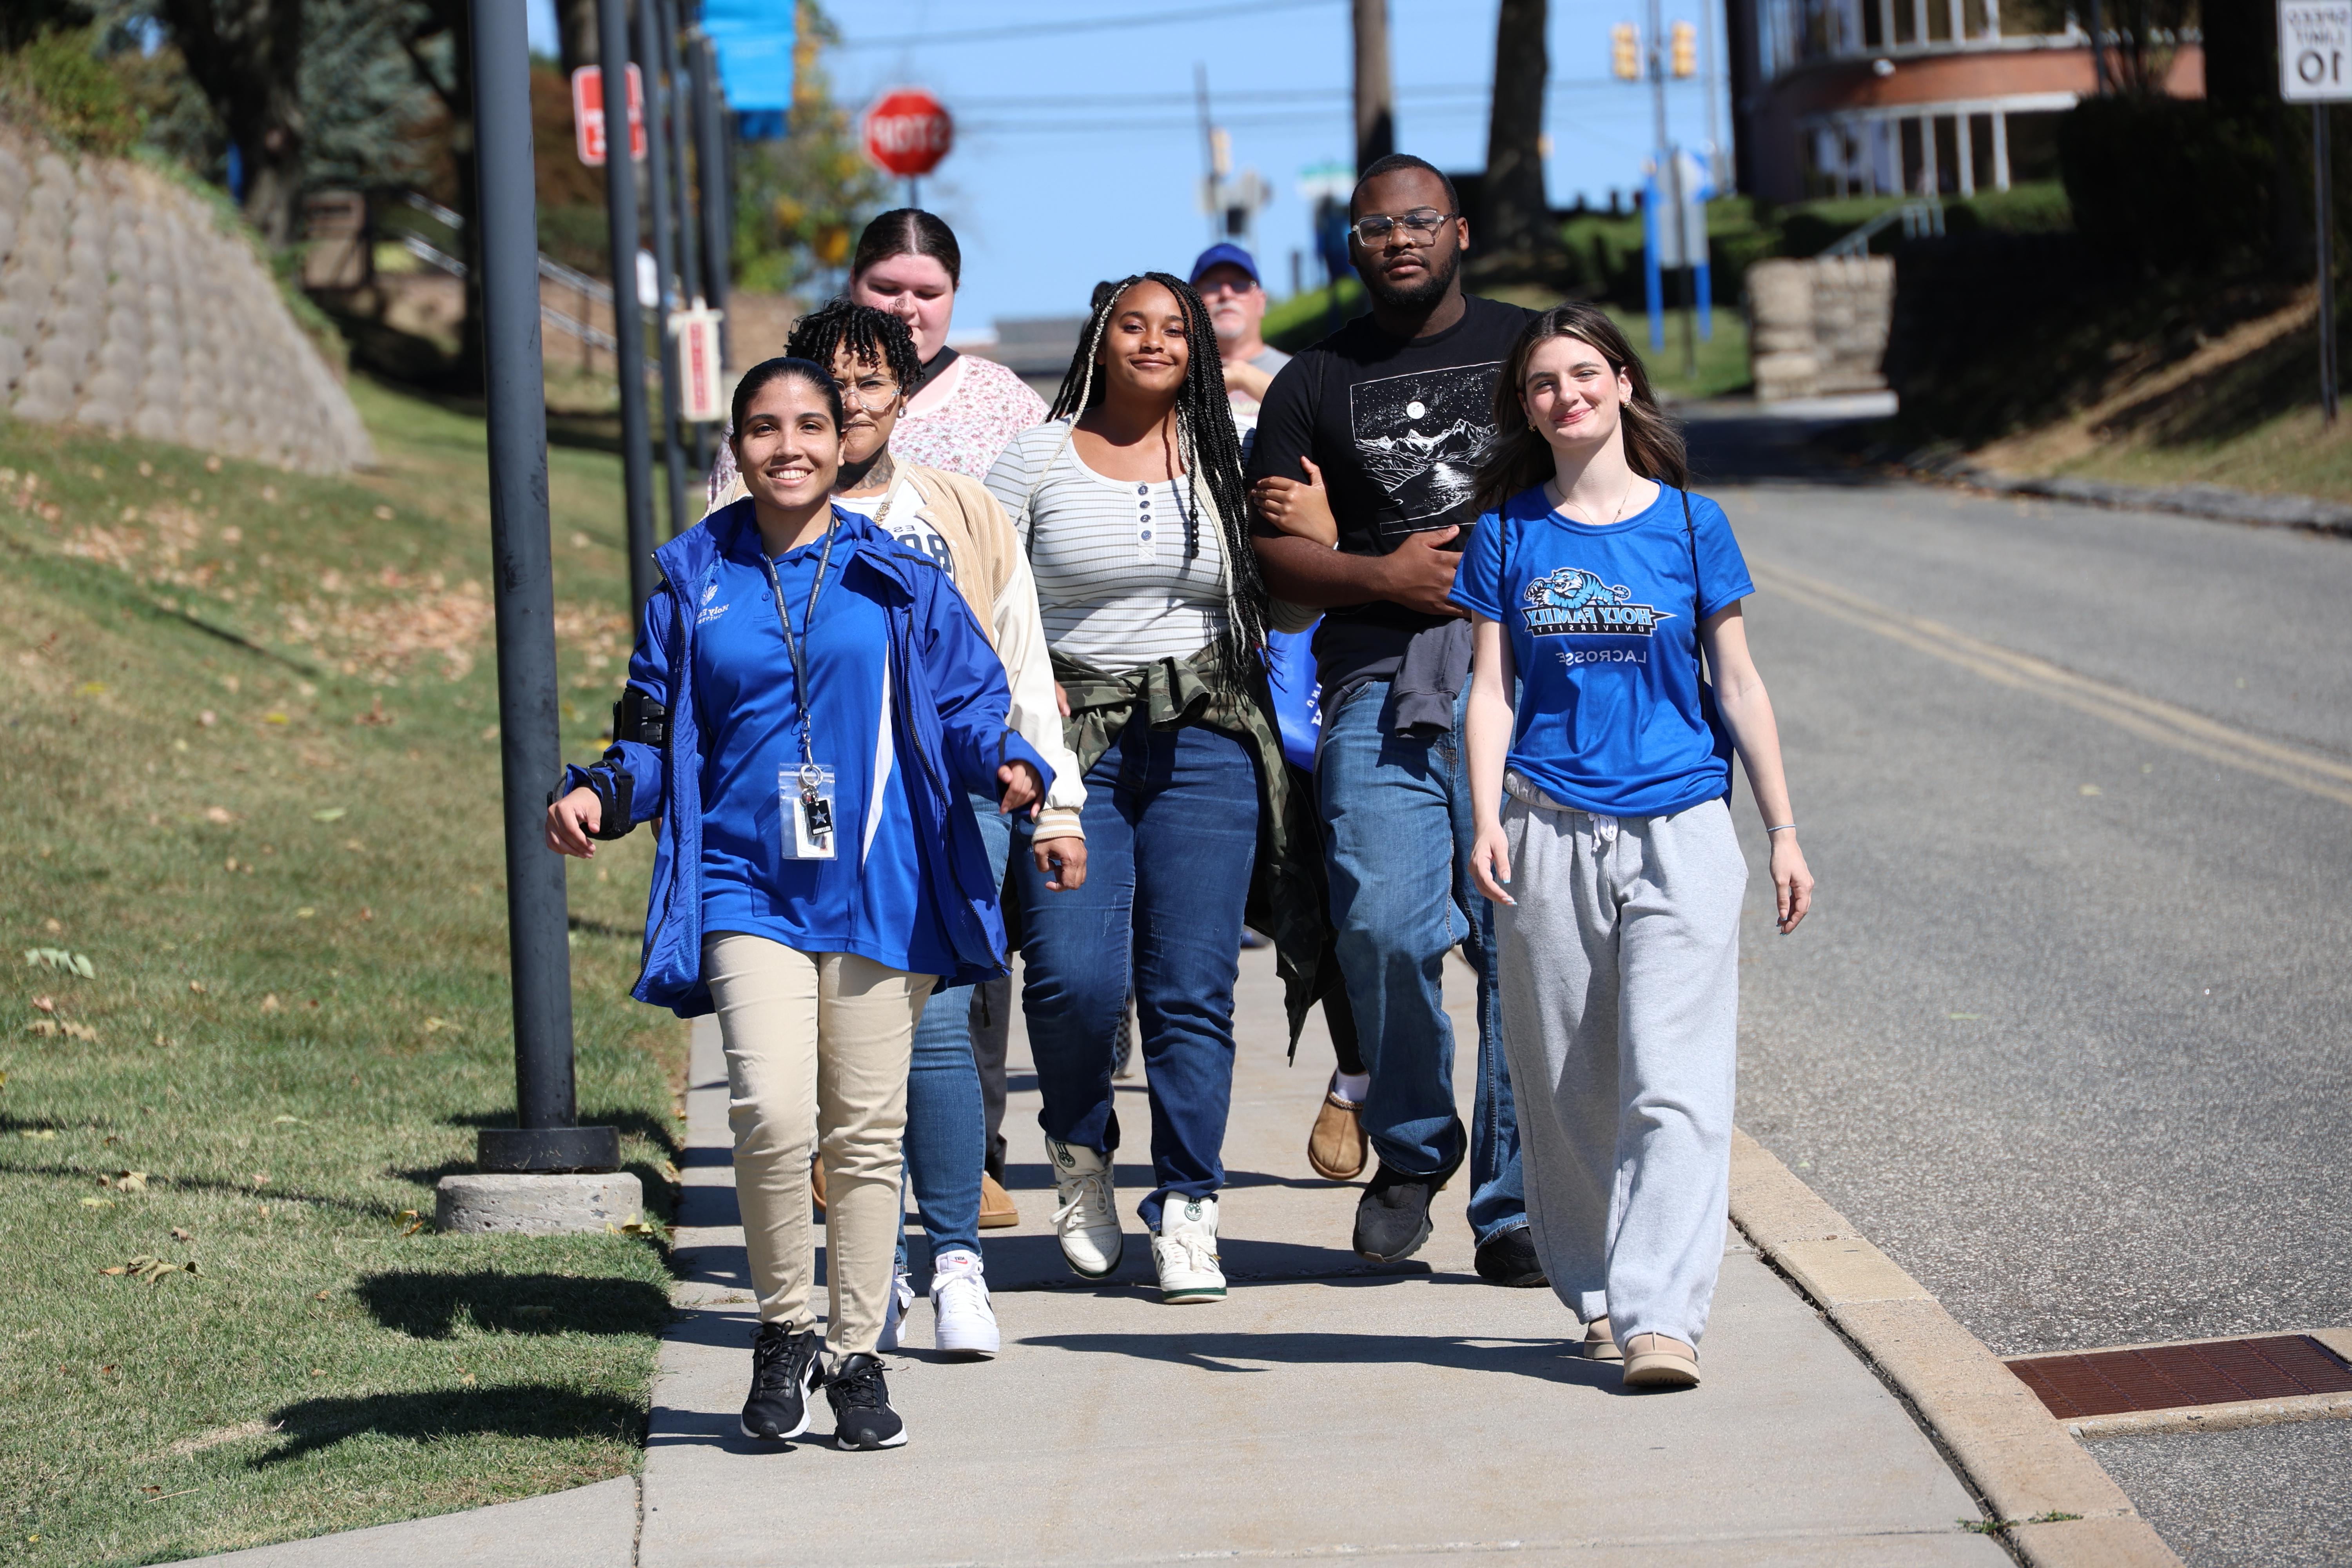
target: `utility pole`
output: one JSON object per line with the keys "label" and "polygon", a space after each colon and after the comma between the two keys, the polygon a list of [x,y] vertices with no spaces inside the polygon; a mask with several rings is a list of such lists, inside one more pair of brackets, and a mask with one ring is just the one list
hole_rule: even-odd
{"label": "utility pole", "polygon": [[1356,142],[1356,169],[1359,175],[1375,161],[1392,153],[1395,147],[1393,85],[1390,61],[1387,0],[1352,0],[1354,54],[1353,90]]}
{"label": "utility pole", "polygon": [[636,11],[638,53],[645,79],[648,194],[658,280],[655,314],[663,419],[660,446],[668,499],[669,533],[673,538],[685,529],[685,486],[678,437],[680,415],[676,344],[667,321],[676,269],[674,225],[669,186],[669,145],[664,128],[669,95],[662,79],[659,37],[663,7],[657,0],[640,0]]}
{"label": "utility pole", "polygon": [[604,89],[608,228],[614,301],[614,359],[622,426],[627,542],[633,626],[656,586],[647,419],[643,367],[643,330],[637,291],[637,202],[626,97],[626,67],[630,58],[625,0],[598,0],[600,56]]}
{"label": "utility pole", "polygon": [[1219,191],[1220,160],[1218,156],[1217,137],[1211,111],[1207,74],[1204,62],[1196,61],[1194,74],[1197,117],[1202,142],[1203,160],[1203,205],[1207,210],[1212,245],[1223,238],[1223,205]]}
{"label": "utility pole", "polygon": [[[478,1134],[478,1162],[485,1172],[548,1173],[617,1169],[618,1131],[577,1126],[564,868],[543,844],[546,791],[561,772],[560,704],[555,647],[528,41],[522,7],[499,0],[471,0],[470,18],[479,206],[477,258],[485,345],[490,512],[508,909],[519,1128],[483,1128]],[[624,114],[607,166],[628,167],[625,88],[614,73],[607,100]],[[624,60],[607,34],[606,62]]]}

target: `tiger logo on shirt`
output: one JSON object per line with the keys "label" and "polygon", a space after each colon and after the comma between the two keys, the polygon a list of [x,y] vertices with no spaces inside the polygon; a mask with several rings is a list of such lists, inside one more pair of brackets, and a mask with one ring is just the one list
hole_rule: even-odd
{"label": "tiger logo on shirt", "polygon": [[1652,636],[1657,623],[1674,616],[1645,604],[1633,604],[1630,586],[1610,584],[1594,573],[1575,567],[1560,567],[1529,584],[1523,596],[1523,617],[1531,636],[1577,635]]}

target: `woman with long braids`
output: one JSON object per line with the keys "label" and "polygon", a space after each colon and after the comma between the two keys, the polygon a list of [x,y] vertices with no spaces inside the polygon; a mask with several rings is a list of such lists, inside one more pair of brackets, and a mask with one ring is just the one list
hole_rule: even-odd
{"label": "woman with long braids", "polygon": [[[814,1391],[825,1389],[840,1447],[875,1450],[907,1441],[878,1359],[902,1205],[900,1152],[911,1041],[930,991],[1001,972],[1005,951],[997,883],[972,816],[971,794],[992,795],[998,811],[1024,811],[1050,787],[1054,768],[1008,725],[1005,677],[967,605],[941,573],[830,497],[841,460],[843,405],[829,366],[782,357],[752,367],[734,392],[732,449],[751,491],[661,547],[662,584],[645,607],[612,745],[594,766],[568,768],[546,817],[549,847],[583,858],[645,820],[660,819],[642,972],[632,994],[687,1016],[717,1013],[726,1056],[737,1189],[761,1322],[740,1429],[747,1437],[783,1442],[807,1429]],[[816,1146],[833,1177],[826,1215],[827,1342],[819,1342],[808,1177]]]}
{"label": "woman with long braids", "polygon": [[1225,1295],[1215,1238],[1234,1060],[1233,1000],[1244,915],[1276,940],[1294,1035],[1309,1004],[1323,940],[1310,865],[1317,840],[1287,781],[1262,659],[1265,607],[1250,546],[1239,447],[1207,312],[1181,279],[1158,272],[1124,279],[1097,305],[1047,423],[1017,437],[988,477],[1029,552],[1076,763],[1085,770],[1087,873],[1084,887],[1057,896],[1030,856],[1013,857],[1025,966],[1024,1005],[1043,1102],[1040,1118],[1057,1188],[1056,1226],[1066,1262],[1085,1279],[1110,1277],[1124,1251],[1111,1175],[1121,1131],[1112,1102],[1113,1047],[1132,987],[1152,1119],[1153,1189],[1140,1203],[1164,1301],[1209,1301]]}
{"label": "woman with long braids", "polygon": [[[1079,817],[1086,794],[1064,740],[1037,595],[1020,541],[996,499],[975,479],[897,458],[893,439],[919,367],[914,339],[900,318],[870,306],[838,299],[795,322],[787,345],[790,355],[830,366],[845,403],[844,457],[833,496],[837,506],[865,517],[940,566],[968,603],[1005,667],[1012,700],[1006,723],[1051,763],[1055,779],[1034,819],[1028,852],[1049,868],[1048,886],[1076,888],[1086,879],[1086,847]],[[907,1177],[929,1246],[934,1349],[982,1357],[997,1353],[1001,1340],[985,1280],[979,1235],[990,1197],[1009,1211],[1011,1199],[985,1172],[982,1089],[973,1054],[972,987],[943,987],[931,996],[913,1039],[905,1143]],[[972,803],[992,875],[1002,882],[1013,829],[990,799],[975,796]],[[902,1238],[892,1302],[894,1326],[914,1296]],[[884,1348],[897,1348],[895,1332],[885,1331]]]}
{"label": "woman with long braids", "polygon": [[1797,840],[1772,706],[1747,647],[1740,602],[1754,590],[1728,521],[1716,502],[1690,494],[1682,439],[1657,407],[1640,360],[1599,307],[1570,303],[1533,318],[1506,362],[1494,395],[1495,441],[1477,477],[1479,519],[1451,597],[1474,617],[1474,664],[1465,736],[1475,826],[1472,876],[1496,908],[1502,1033],[1516,1095],[1531,1237],[1551,1288],[1584,1324],[1588,1357],[1620,1362],[1627,1386],[1686,1387],[1699,1381],[1697,1353],[1724,1249],[1735,1076],[1739,920],[1748,871],[1728,807],[1731,754],[1737,750],[1764,822],[1778,931],[1792,932],[1810,908],[1813,880]]}

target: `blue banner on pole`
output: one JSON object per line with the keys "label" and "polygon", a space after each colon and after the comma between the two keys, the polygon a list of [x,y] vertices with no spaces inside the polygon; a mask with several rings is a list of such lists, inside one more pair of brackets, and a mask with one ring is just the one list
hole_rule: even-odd
{"label": "blue banner on pole", "polygon": [[772,111],[781,115],[793,102],[793,73],[794,6],[784,0],[703,0],[701,26],[716,46],[722,88],[729,107],[738,111]]}

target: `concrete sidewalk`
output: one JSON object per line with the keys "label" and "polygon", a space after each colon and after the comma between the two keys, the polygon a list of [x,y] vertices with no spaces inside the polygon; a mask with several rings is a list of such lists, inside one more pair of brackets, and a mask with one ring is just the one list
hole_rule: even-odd
{"label": "concrete sidewalk", "polygon": [[[918,1347],[890,1358],[892,1399],[909,1422],[909,1445],[885,1454],[835,1452],[822,1406],[811,1438],[782,1451],[737,1435],[754,1319],[735,1213],[718,1033],[707,1024],[695,1036],[677,1322],[664,1349],[637,1509],[620,1480],[550,1499],[215,1558],[258,1568],[387,1563],[695,1565],[1158,1563],[1187,1558],[1368,1555],[1407,1563],[1504,1552],[1585,1563],[2005,1564],[1996,1542],[1958,1527],[1981,1512],[1908,1414],[1805,1301],[1742,1245],[1728,1249],[1696,1391],[1642,1396],[1621,1393],[1615,1372],[1564,1354],[1577,1326],[1549,1292],[1497,1289],[1475,1278],[1460,1182],[1441,1196],[1436,1232],[1416,1260],[1376,1269],[1348,1250],[1355,1192],[1312,1176],[1303,1143],[1330,1060],[1318,1016],[1293,1068],[1284,1061],[1270,953],[1244,954],[1242,1032],[1221,1247],[1234,1291],[1224,1303],[1178,1309],[1159,1303],[1134,1201],[1147,1186],[1148,1110],[1140,1077],[1118,1086],[1129,1150],[1117,1173],[1131,1234],[1119,1281],[1089,1287],[1065,1270],[1050,1231],[1051,1184],[1037,1144],[1034,1080],[1015,1029],[1010,1175],[1024,1225],[983,1237],[1005,1349],[992,1363],[950,1363]],[[1465,1103],[1475,1034],[1456,1010]],[[930,1340],[929,1305],[919,1301],[907,1327],[910,1348]],[[1448,991],[1467,1001],[1467,972],[1448,964]]]}

